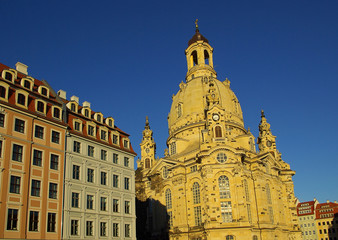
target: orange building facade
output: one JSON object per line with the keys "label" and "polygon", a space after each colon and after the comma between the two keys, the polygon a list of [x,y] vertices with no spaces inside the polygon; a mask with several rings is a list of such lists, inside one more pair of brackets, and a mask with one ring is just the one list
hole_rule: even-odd
{"label": "orange building facade", "polygon": [[0,217],[2,224],[0,224],[0,238],[33,239],[61,239],[61,230],[63,191],[65,135],[67,127],[63,120],[62,103],[46,81],[40,81],[28,76],[27,66],[17,62],[15,70],[0,63],[0,196]]}

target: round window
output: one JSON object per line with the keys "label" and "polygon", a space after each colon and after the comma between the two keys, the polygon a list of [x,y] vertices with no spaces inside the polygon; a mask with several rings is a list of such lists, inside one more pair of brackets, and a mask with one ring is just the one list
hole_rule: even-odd
{"label": "round window", "polygon": [[221,163],[224,163],[227,159],[227,157],[225,153],[219,153],[217,156],[217,161]]}

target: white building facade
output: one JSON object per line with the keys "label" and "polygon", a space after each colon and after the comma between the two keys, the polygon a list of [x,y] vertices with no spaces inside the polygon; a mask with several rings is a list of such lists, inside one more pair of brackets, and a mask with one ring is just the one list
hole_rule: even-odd
{"label": "white building facade", "polygon": [[[78,105],[78,97],[72,97],[70,102],[65,100],[68,112],[67,116],[69,129],[66,140],[65,175],[64,196],[63,239],[136,239],[135,188],[134,158],[136,154],[133,151],[127,134],[114,126],[114,118],[103,118],[103,114],[91,111],[89,102],[84,102],[82,106]],[[65,99],[65,94],[59,91],[59,95]]]}

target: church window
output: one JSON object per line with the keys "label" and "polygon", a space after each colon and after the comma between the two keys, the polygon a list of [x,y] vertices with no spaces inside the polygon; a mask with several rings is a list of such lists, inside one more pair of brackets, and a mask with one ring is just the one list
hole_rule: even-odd
{"label": "church window", "polygon": [[216,139],[218,137],[222,137],[222,131],[221,126],[216,126],[215,129],[215,133]]}
{"label": "church window", "polygon": [[193,190],[193,203],[195,204],[199,204],[200,202],[200,187],[198,183],[196,181],[193,185],[192,192]]}
{"label": "church window", "polygon": [[172,142],[170,146],[172,147],[170,147],[171,155],[176,154],[176,142]]}
{"label": "church window", "polygon": [[165,165],[163,168],[163,178],[165,178],[165,180],[168,176],[168,169]]}
{"label": "church window", "polygon": [[253,240],[258,240],[258,239],[257,235],[254,235],[253,238]]}
{"label": "church window", "polygon": [[243,182],[243,184],[245,192],[246,201],[250,201],[250,197],[249,193],[248,184],[246,179],[244,179]]}
{"label": "church window", "polygon": [[272,204],[271,198],[271,194],[269,185],[267,183],[265,189],[266,187],[266,191],[267,199],[268,204]]}
{"label": "church window", "polygon": [[178,112],[178,118],[182,116],[182,104],[178,104],[177,110]]}
{"label": "church window", "polygon": [[191,55],[193,63],[193,66],[198,65],[197,51],[193,51]]}
{"label": "church window", "polygon": [[225,222],[232,222],[232,210],[231,201],[223,201],[225,202],[221,202],[221,209],[222,221]]}
{"label": "church window", "polygon": [[172,201],[171,190],[169,189],[167,189],[165,193],[166,202],[166,206],[167,210],[172,209]]}
{"label": "church window", "polygon": [[226,240],[234,240],[234,236],[232,235],[227,235],[226,238]]}
{"label": "church window", "polygon": [[273,210],[272,206],[269,206],[268,209],[270,218],[270,222],[273,224],[274,223],[274,219]]}
{"label": "church window", "polygon": [[251,209],[251,205],[249,204],[247,204],[247,209],[248,219],[249,223],[252,223],[252,218]]}
{"label": "church window", "polygon": [[195,223],[196,226],[200,226],[202,224],[201,211],[201,206],[198,206],[194,207]]}
{"label": "church window", "polygon": [[231,197],[230,194],[230,186],[228,177],[227,177],[223,175],[221,176],[220,176],[218,180],[219,184],[219,188],[220,198],[223,199],[227,199]]}
{"label": "church window", "polygon": [[207,50],[204,50],[204,54],[205,64],[208,64],[209,66],[209,54]]}
{"label": "church window", "polygon": [[145,168],[150,168],[150,160],[148,157],[145,161]]}
{"label": "church window", "polygon": [[224,163],[227,159],[227,157],[225,153],[219,153],[217,156],[217,161],[220,163]]}

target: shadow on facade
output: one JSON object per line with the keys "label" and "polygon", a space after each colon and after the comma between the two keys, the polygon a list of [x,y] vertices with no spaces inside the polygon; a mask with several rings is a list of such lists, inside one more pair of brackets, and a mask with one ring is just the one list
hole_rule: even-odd
{"label": "shadow on facade", "polygon": [[136,223],[136,235],[138,240],[169,240],[169,236],[168,232],[169,226],[169,217],[166,210],[166,207],[156,200],[148,198],[146,201],[141,201],[136,198],[136,214],[137,218]]}
{"label": "shadow on facade", "polygon": [[338,213],[335,213],[334,216],[333,221],[332,219],[331,225],[328,229],[328,235],[330,240],[338,240]]}

